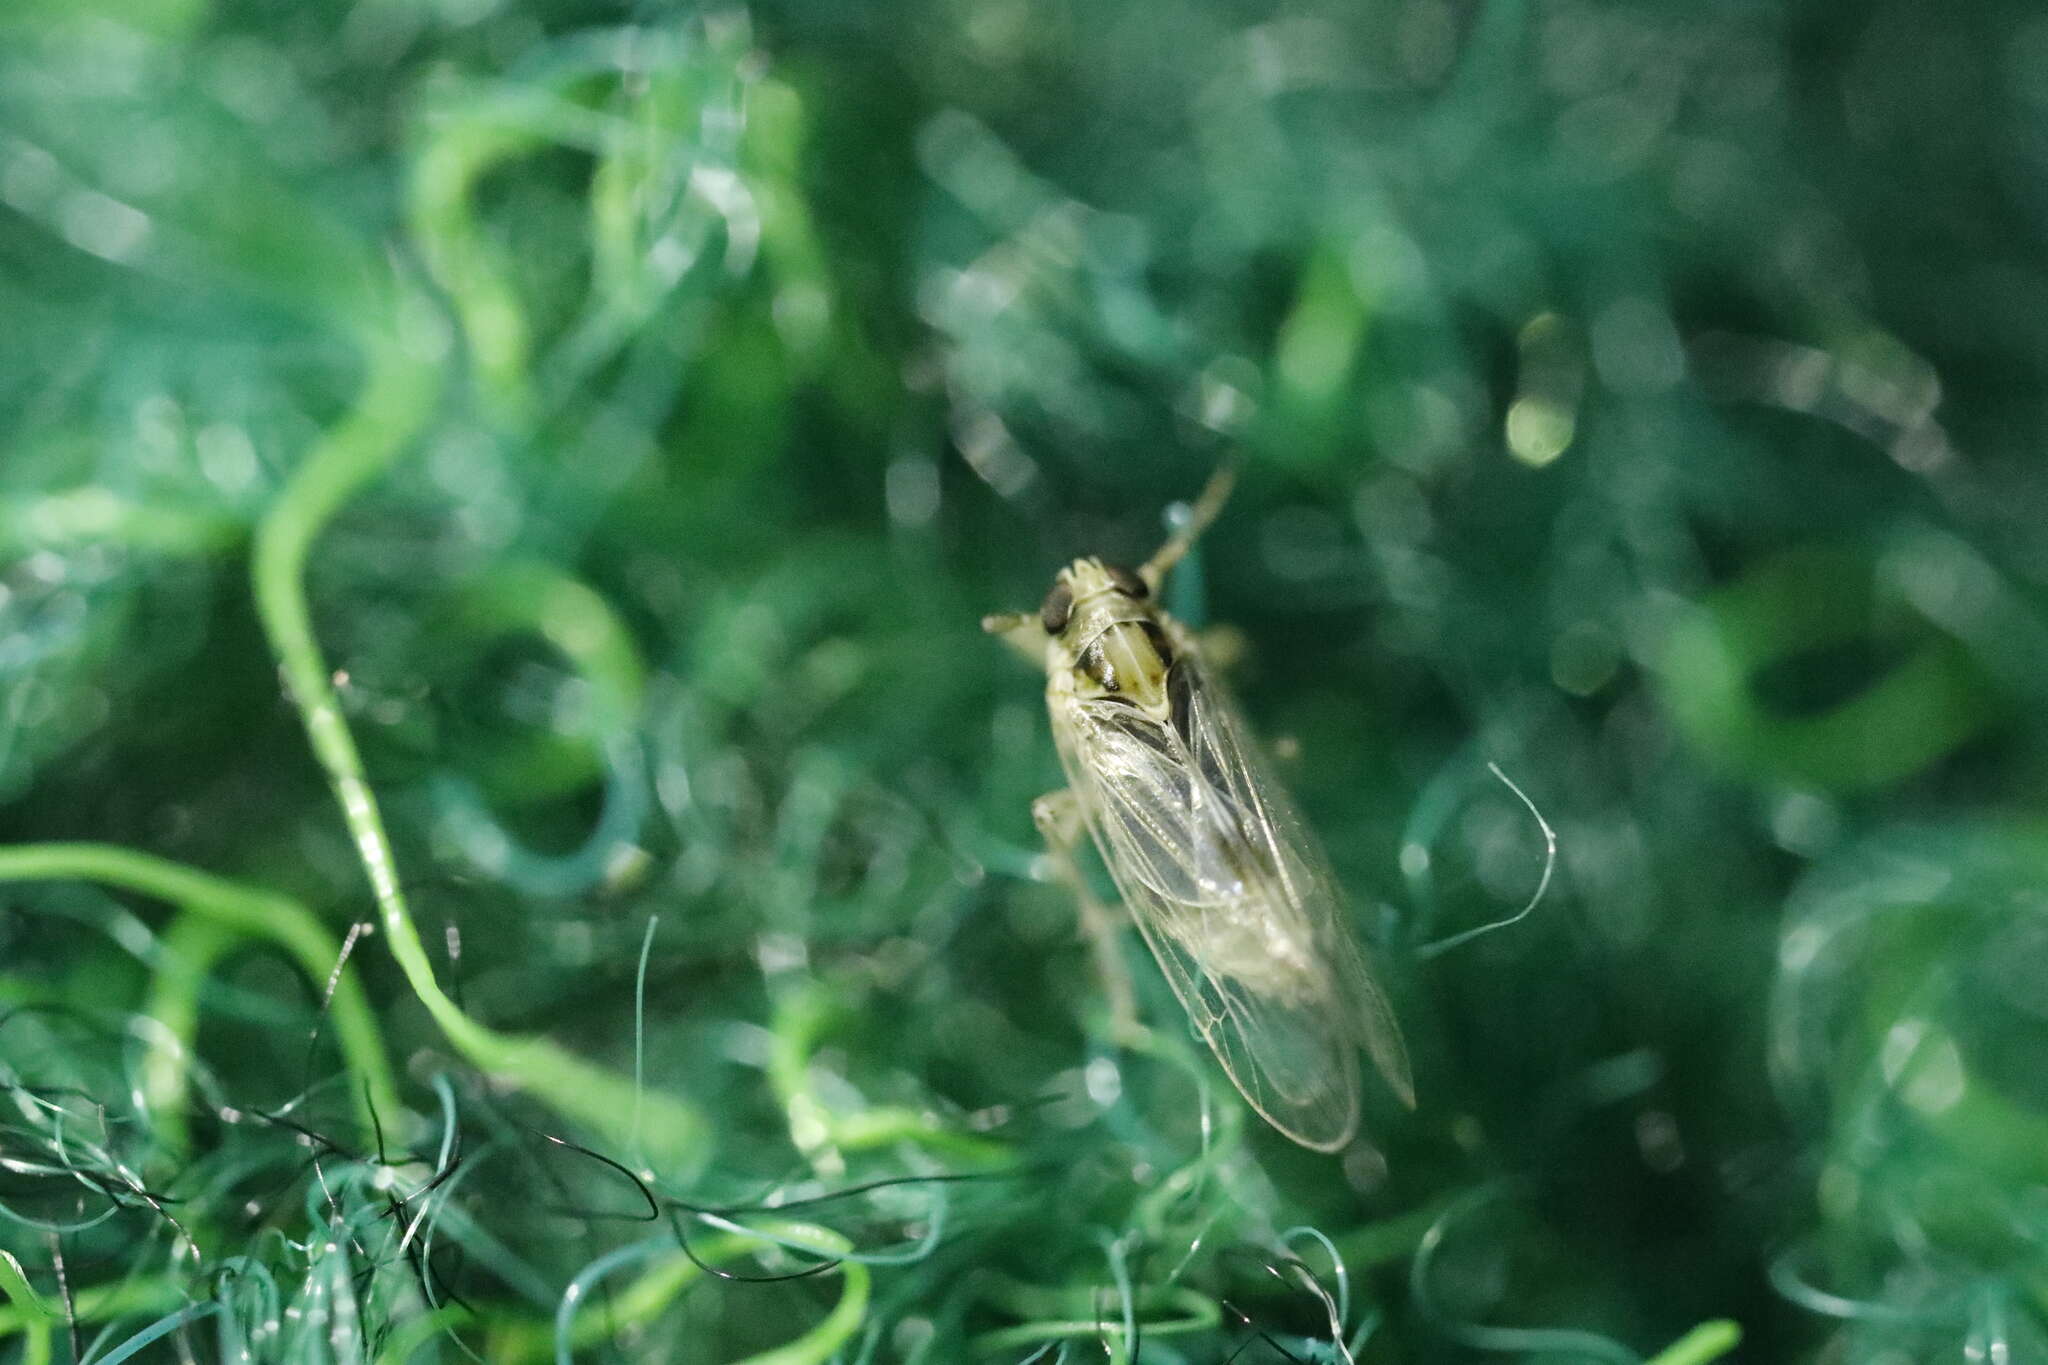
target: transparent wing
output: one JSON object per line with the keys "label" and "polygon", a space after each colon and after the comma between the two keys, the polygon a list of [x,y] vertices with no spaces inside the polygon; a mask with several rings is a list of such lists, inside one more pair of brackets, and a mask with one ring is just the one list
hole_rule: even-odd
{"label": "transparent wing", "polygon": [[1331,968],[1332,983],[1353,1026],[1352,1036],[1370,1057],[1383,1080],[1409,1108],[1415,1105],[1412,1071],[1396,1015],[1359,942],[1346,926],[1341,892],[1319,844],[1283,787],[1271,779],[1228,693],[1205,674],[1190,651],[1184,676],[1176,670],[1174,708],[1204,778],[1227,792],[1230,800],[1258,812],[1251,829],[1282,877],[1288,899],[1302,911]]}
{"label": "transparent wing", "polygon": [[1354,1053],[1362,1044],[1395,1090],[1412,1103],[1408,1064],[1394,1015],[1340,919],[1338,892],[1316,847],[1279,788],[1263,777],[1234,710],[1187,650],[1175,665],[1171,681],[1176,725],[1164,727],[1122,702],[1074,700],[1054,709],[1061,752],[1111,874],[1181,1003],[1246,1099],[1275,1127],[1308,1147],[1334,1151],[1355,1133],[1359,1103]]}

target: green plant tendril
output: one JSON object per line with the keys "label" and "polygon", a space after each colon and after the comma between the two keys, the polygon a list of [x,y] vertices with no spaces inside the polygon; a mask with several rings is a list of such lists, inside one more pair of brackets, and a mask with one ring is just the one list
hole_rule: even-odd
{"label": "green plant tendril", "polygon": [[847,1114],[837,1112],[822,1099],[810,1074],[810,1056],[830,1025],[836,1007],[823,987],[794,988],[775,1012],[767,1075],[789,1117],[791,1137],[798,1150],[822,1169],[837,1169],[839,1152],[870,1150],[906,1140],[965,1162],[995,1164],[1007,1159],[1008,1149],[1000,1143],[942,1127],[931,1115],[896,1106],[882,1106]]}
{"label": "green plant tendril", "polygon": [[538,732],[507,742],[481,764],[474,780],[493,801],[536,802],[573,792],[604,770],[603,744],[630,731],[640,711],[646,671],[630,632],[604,596],[552,564],[536,561],[501,563],[453,589],[430,637],[446,642],[436,667],[452,672],[470,666],[480,651],[493,642],[523,636],[536,637],[561,656],[588,690],[588,704],[576,733]]}
{"label": "green plant tendril", "polygon": [[[157,1134],[168,1153],[184,1152],[190,1143],[185,1100],[194,1043],[199,1029],[201,996],[207,979],[244,936],[227,925],[184,910],[163,934],[161,954],[143,1013],[153,1022],[142,1067],[142,1092],[156,1121]],[[358,1118],[365,1133],[372,1131],[370,1105],[375,1104],[378,1117],[398,1111],[384,1108],[382,1100],[357,1095]],[[362,992],[354,976],[345,976],[357,997]],[[381,1063],[384,1053],[380,1044],[375,1053]],[[325,979],[316,977],[316,990]]]}
{"label": "green plant tendril", "polygon": [[1428,1229],[1410,1264],[1410,1294],[1419,1311],[1448,1336],[1460,1343],[1490,1353],[1548,1353],[1611,1362],[1615,1365],[1640,1365],[1640,1357],[1620,1343],[1599,1334],[1577,1329],[1497,1326],[1466,1321],[1449,1315],[1435,1298],[1430,1272],[1449,1228],[1473,1210],[1499,1197],[1499,1190],[1483,1186],[1454,1202]]}
{"label": "green plant tendril", "polygon": [[[987,1355],[1060,1340],[1106,1336],[1122,1339],[1125,1326],[1121,1320],[1070,1318],[1045,1318],[988,1331],[972,1339],[969,1347],[978,1355]],[[1212,1330],[1221,1324],[1221,1309],[1214,1301],[1190,1289],[1176,1286],[1143,1294],[1141,1298],[1176,1310],[1173,1316],[1162,1316],[1135,1323],[1140,1339],[1153,1339]]]}
{"label": "green plant tendril", "polygon": [[241,537],[244,528],[236,518],[200,508],[150,505],[123,496],[103,486],[90,484],[34,498],[0,501],[0,554],[11,556],[84,544],[118,544],[129,549],[171,555],[205,555],[228,549]]}
{"label": "green plant tendril", "polygon": [[1608,1361],[1616,1365],[1705,1365],[1732,1350],[1742,1338],[1739,1325],[1728,1319],[1714,1319],[1701,1323],[1648,1361],[1612,1338],[1579,1329],[1495,1326],[1452,1319],[1437,1303],[1429,1283],[1430,1271],[1450,1226],[1475,1209],[1499,1197],[1500,1190],[1484,1186],[1454,1200],[1438,1214],[1425,1233],[1410,1265],[1410,1291],[1417,1308],[1449,1337],[1484,1352],[1540,1354]]}
{"label": "green plant tendril", "polygon": [[[78,1290],[69,1303],[74,1320],[81,1324],[112,1322],[121,1318],[146,1313],[160,1314],[173,1310],[185,1300],[182,1282],[165,1279],[134,1280],[111,1285],[85,1287]],[[25,1308],[23,1299],[12,1283],[12,1275],[0,1268],[0,1292],[8,1295],[13,1306],[0,1309],[0,1338],[20,1332],[31,1338],[37,1326],[53,1328],[64,1320],[46,1305]],[[18,1262],[11,1269],[20,1273]]]}
{"label": "green plant tendril", "polygon": [[61,1320],[60,1316],[42,1301],[30,1284],[20,1263],[12,1254],[0,1250],[0,1290],[15,1307],[24,1340],[22,1365],[47,1365],[51,1358],[51,1345],[54,1328]]}
{"label": "green plant tendril", "polygon": [[[45,844],[0,848],[0,882],[79,880],[115,887],[177,905],[184,913],[155,988],[166,1036],[152,1040],[144,1066],[144,1094],[164,1121],[163,1134],[175,1146],[182,1144],[182,1111],[191,1040],[196,1024],[196,993],[208,966],[239,939],[267,940],[280,946],[321,991],[334,972],[339,950],[331,934],[308,909],[286,896],[250,887],[135,850],[95,844]],[[355,975],[344,971],[336,982],[331,1005],[335,1034],[348,1068],[360,1084],[353,1098],[367,1131],[373,1109],[386,1116],[402,1113],[393,1076],[368,999]]]}
{"label": "green plant tendril", "polygon": [[1645,1365],[1704,1365],[1721,1357],[1739,1345],[1742,1335],[1740,1325],[1729,1319],[1713,1319],[1699,1324],[1684,1336],[1648,1361]]}
{"label": "green plant tendril", "polygon": [[[621,1328],[650,1322],[707,1274],[705,1266],[716,1266],[758,1251],[766,1240],[799,1242],[826,1257],[852,1250],[848,1241],[830,1229],[794,1222],[765,1223],[755,1235],[722,1234],[691,1242],[695,1261],[681,1253],[672,1237],[662,1234],[605,1255],[579,1273],[564,1293],[552,1322],[515,1321],[496,1324],[487,1338],[483,1357],[497,1365],[520,1365],[528,1361],[572,1362],[574,1351],[601,1343]],[[833,1271],[844,1278],[840,1299],[822,1320],[798,1338],[733,1365],[822,1365],[843,1348],[866,1318],[872,1284],[871,1271],[859,1262],[845,1261]],[[601,1312],[582,1313],[599,1281],[617,1269],[659,1256],[664,1258],[627,1287],[605,1297]],[[405,1357],[388,1350],[380,1358],[381,1365],[403,1365]]]}
{"label": "green plant tendril", "polygon": [[484,105],[485,112],[431,114],[423,121],[430,138],[414,159],[408,206],[409,225],[429,268],[450,299],[469,348],[470,364],[480,396],[508,425],[525,421],[533,406],[528,377],[529,328],[498,254],[468,208],[473,185],[494,165],[544,145],[542,134],[505,116],[510,109],[533,103],[505,96]]}
{"label": "green plant tendril", "polygon": [[[647,812],[645,762],[633,729],[641,708],[646,671],[629,631],[603,596],[557,567],[537,560],[503,564],[455,588],[427,636],[445,642],[436,666],[452,676],[475,667],[477,657],[491,642],[524,636],[538,638],[565,660],[584,687],[585,703],[574,727],[539,726],[435,777],[432,784],[442,831],[484,875],[533,894],[571,895],[639,867],[632,845]],[[531,805],[570,794],[601,778],[604,789],[602,812],[580,848],[561,854],[539,854],[506,830],[494,807]]]}
{"label": "green plant tendril", "polygon": [[[417,298],[399,309],[405,334],[371,342],[369,371],[357,406],[305,458],[258,527],[252,573],[259,615],[318,762],[326,773],[373,889],[390,950],[415,993],[451,1042],[479,1069],[520,1086],[566,1113],[624,1140],[637,1095],[633,1083],[582,1060],[546,1039],[505,1035],[474,1022],[440,986],[400,885],[391,843],[312,627],[303,579],[311,548],[330,516],[396,459],[423,424],[440,387],[435,361],[439,331],[423,319]],[[705,1124],[693,1108],[674,1098],[648,1096],[640,1101],[652,1155],[677,1162],[704,1152]]]}
{"label": "green plant tendril", "polygon": [[1660,672],[1668,706],[1688,738],[1709,758],[1737,771],[1831,789],[1864,789],[1889,785],[1920,771],[1982,730],[1993,719],[1986,682],[1962,644],[1925,626],[1905,659],[1858,694],[1817,715],[1779,716],[1764,709],[1751,687],[1756,673],[1803,650],[1854,642],[1895,621],[1874,622],[1869,567],[1846,554],[1811,550],[1781,554],[1711,595],[1680,620],[1669,635]]}

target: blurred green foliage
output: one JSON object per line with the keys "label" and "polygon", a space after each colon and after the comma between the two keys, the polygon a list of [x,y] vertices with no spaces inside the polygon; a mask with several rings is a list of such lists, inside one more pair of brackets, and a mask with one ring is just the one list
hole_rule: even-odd
{"label": "blurred green foliage", "polygon": [[[488,0],[285,6],[234,0],[19,0],[0,9],[0,1334],[15,1361],[1253,1361],[2048,1361],[2048,838],[2040,819],[2048,566],[2048,22],[2024,4],[1645,5],[1509,0],[800,3],[714,9]],[[1137,560],[1222,458],[1243,464],[1240,493],[1174,590],[1182,612],[1243,633],[1235,682],[1351,889],[1355,926],[1390,967],[1422,1098],[1335,1159],[1296,1149],[1246,1115],[1126,933],[1149,1034],[1119,1046],[1066,897],[1041,877],[1028,806],[1058,779],[1034,680],[975,630],[980,613],[1035,603],[1051,567],[1080,552]],[[1558,834],[1557,880],[1528,918],[1438,951],[1524,903],[1544,870],[1541,833],[1488,761],[1524,788]]]}

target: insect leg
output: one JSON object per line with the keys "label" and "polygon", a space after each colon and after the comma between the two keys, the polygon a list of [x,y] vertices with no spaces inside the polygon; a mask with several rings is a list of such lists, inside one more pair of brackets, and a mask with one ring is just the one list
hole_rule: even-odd
{"label": "insect leg", "polygon": [[1213,667],[1217,673],[1228,675],[1237,669],[1250,652],[1250,643],[1244,632],[1236,626],[1227,624],[1213,624],[1196,631],[1196,640],[1204,662]]}
{"label": "insect leg", "polygon": [[1137,1021],[1131,978],[1118,951],[1115,920],[1110,910],[1095,898],[1074,855],[1086,827],[1080,805],[1072,790],[1063,789],[1038,797],[1033,804],[1033,819],[1044,841],[1053,876],[1068,888],[1076,898],[1083,930],[1088,937],[1110,1010],[1112,1037],[1120,1042],[1135,1038],[1143,1032]]}
{"label": "insect leg", "polygon": [[1046,637],[1038,612],[993,614],[982,617],[981,625],[984,632],[997,635],[1034,665],[1042,663]]}

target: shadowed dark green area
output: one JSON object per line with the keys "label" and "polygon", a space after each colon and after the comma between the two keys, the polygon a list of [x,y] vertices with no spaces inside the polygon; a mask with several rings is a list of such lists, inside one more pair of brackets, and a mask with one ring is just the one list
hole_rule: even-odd
{"label": "shadowed dark green area", "polygon": [[[16,0],[0,23],[0,1361],[512,1362],[1403,1361],[2048,1361],[2048,826],[2040,818],[2048,667],[2048,23],[2027,6],[1489,3],[762,3],[749,11],[490,0],[290,6],[192,0]],[[1230,677],[1344,880],[1408,1032],[1420,1106],[1370,1090],[1364,1138],[1334,1158],[1294,1148],[1242,1107],[1127,928],[1120,943],[1148,1032],[1119,1044],[1069,897],[1043,875],[1029,804],[1059,780],[1035,678],[976,628],[983,612],[1031,608],[1074,554],[1138,563],[1224,459],[1240,488],[1168,596],[1182,616],[1235,631]],[[1528,794],[1559,842],[1549,894],[1508,926],[1545,873],[1542,830],[1489,762]]]}

